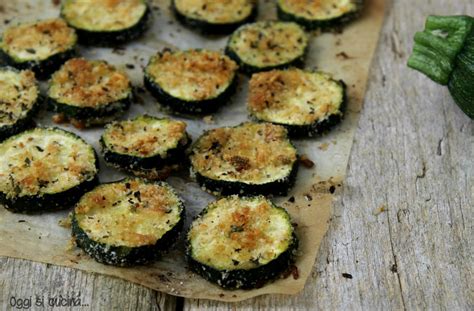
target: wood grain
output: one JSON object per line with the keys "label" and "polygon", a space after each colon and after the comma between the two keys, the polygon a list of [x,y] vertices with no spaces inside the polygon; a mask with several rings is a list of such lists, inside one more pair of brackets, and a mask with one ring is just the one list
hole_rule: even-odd
{"label": "wood grain", "polygon": [[[421,75],[406,68],[406,60],[412,45],[412,37],[415,30],[422,29],[425,17],[429,14],[474,14],[474,2],[467,0],[450,1],[438,0],[424,1],[398,0],[388,6],[387,18],[374,62],[369,87],[351,156],[347,179],[342,193],[336,202],[330,229],[323,243],[311,277],[304,291],[298,296],[266,296],[235,304],[229,304],[198,300],[184,300],[184,310],[261,310],[270,308],[284,310],[358,310],[403,309],[466,310],[474,308],[473,247],[473,203],[474,184],[473,175],[474,123],[454,105],[447,90],[431,82]],[[22,260],[0,259],[0,305],[6,307],[11,296],[26,297],[36,294],[51,295],[80,291],[85,303],[90,305],[83,310],[164,310],[181,309],[181,301],[117,279]]]}

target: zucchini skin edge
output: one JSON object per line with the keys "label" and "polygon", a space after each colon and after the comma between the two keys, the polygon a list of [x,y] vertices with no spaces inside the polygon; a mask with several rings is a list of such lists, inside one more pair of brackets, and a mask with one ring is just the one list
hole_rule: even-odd
{"label": "zucchini skin edge", "polygon": [[8,210],[15,213],[36,214],[45,212],[62,210],[70,208],[76,204],[82,196],[82,195],[96,187],[99,183],[98,173],[99,171],[99,160],[96,152],[94,150],[95,161],[95,165],[97,169],[97,172],[93,179],[85,181],[74,187],[62,192],[53,194],[45,194],[37,196],[31,196],[31,195],[13,198],[7,198],[3,192],[0,192],[0,203]]}
{"label": "zucchini skin edge", "polygon": [[96,108],[88,107],[79,107],[61,103],[50,97],[47,97],[47,106],[50,111],[64,114],[68,118],[86,122],[86,126],[105,123],[111,118],[117,117],[125,113],[129,108],[133,100],[133,93],[131,91],[129,96],[123,99],[100,106]]}
{"label": "zucchini skin edge", "polygon": [[304,65],[307,52],[308,52],[309,46],[307,45],[304,50],[302,54],[296,58],[286,63],[278,65],[271,66],[261,67],[250,65],[246,63],[240,58],[236,52],[229,47],[229,41],[225,48],[225,54],[232,59],[237,63],[239,67],[239,71],[240,71],[248,75],[259,72],[280,69],[286,69],[292,67],[302,68]]}
{"label": "zucchini skin edge", "polygon": [[236,73],[232,81],[224,91],[216,97],[209,99],[194,101],[187,101],[172,96],[162,89],[160,85],[153,81],[153,79],[147,74],[145,74],[144,83],[145,86],[154,97],[158,100],[159,104],[167,107],[173,111],[184,114],[197,114],[199,115],[212,113],[217,111],[220,107],[225,105],[236,91],[238,83],[238,77]]}
{"label": "zucchini skin edge", "polygon": [[44,100],[40,94],[38,94],[38,97],[32,108],[28,112],[26,116],[18,120],[13,124],[2,126],[0,126],[0,142],[10,137],[20,133],[35,126],[35,122],[33,120],[34,116],[36,115],[40,108],[41,104]]}
{"label": "zucchini skin edge", "polygon": [[284,196],[288,194],[289,189],[291,189],[295,183],[300,161],[296,160],[293,164],[290,174],[284,178],[266,183],[262,184],[249,184],[242,182],[236,182],[217,180],[206,177],[193,170],[197,183],[206,190],[214,194],[224,195],[243,194],[248,196],[251,195],[279,195]]}
{"label": "zucchini skin edge", "polygon": [[363,3],[359,4],[356,10],[337,17],[324,20],[311,20],[301,17],[295,15],[287,12],[282,9],[278,3],[276,3],[278,20],[295,22],[302,26],[307,30],[326,29],[336,28],[344,25],[352,21],[357,18],[361,15],[361,11],[363,7]]}
{"label": "zucchini skin edge", "polygon": [[2,62],[12,67],[16,68],[20,70],[24,70],[28,69],[33,71],[36,77],[40,80],[44,80],[50,77],[50,75],[56,71],[68,60],[78,55],[75,44],[73,47],[63,52],[55,54],[44,60],[40,61],[32,61],[18,62],[8,54],[1,49],[0,50],[0,63]]}
{"label": "zucchini skin edge", "polygon": [[183,204],[180,200],[180,219],[172,229],[167,232],[153,245],[149,245],[137,247],[114,246],[92,240],[82,228],[80,228],[74,213],[72,219],[72,235],[77,245],[98,262],[103,264],[123,267],[127,267],[135,265],[143,265],[151,262],[157,259],[171,247],[177,240],[184,226],[185,214],[185,209]]}
{"label": "zucchini skin edge", "polygon": [[269,122],[278,125],[280,125],[286,128],[289,136],[295,138],[312,137],[316,137],[323,134],[342,121],[344,117],[344,114],[347,108],[347,102],[348,102],[346,89],[347,89],[346,85],[341,79],[339,82],[343,90],[343,100],[339,110],[342,114],[335,114],[331,115],[326,119],[322,121],[317,121],[307,125],[296,125],[286,124],[268,121],[262,120],[250,113],[251,117],[261,122]]}
{"label": "zucchini skin edge", "polygon": [[[101,137],[100,141],[103,157],[106,163],[112,167],[120,169],[138,176],[147,176],[150,170],[156,170],[155,174],[163,176],[157,179],[165,179],[167,168],[173,169],[175,166],[180,167],[187,163],[186,150],[191,144],[191,138],[187,135],[187,140],[185,144],[180,143],[177,147],[169,150],[164,158],[159,155],[145,158],[117,153],[107,148],[102,137]],[[150,179],[155,179],[156,175]],[[164,172],[160,172],[160,170],[164,170]]]}
{"label": "zucchini skin edge", "polygon": [[175,5],[175,1],[172,1],[171,6],[173,12],[178,21],[190,29],[198,31],[205,35],[219,35],[230,34],[236,29],[245,24],[252,22],[257,19],[258,13],[258,5],[254,5],[252,9],[251,14],[244,19],[240,21],[232,23],[224,23],[218,24],[206,22],[206,21],[193,18],[187,16],[178,11]]}
{"label": "zucchini skin edge", "polygon": [[115,46],[129,42],[142,36],[149,27],[152,19],[152,15],[150,7],[147,4],[147,9],[139,21],[134,25],[126,29],[113,31],[94,31],[77,28],[69,23],[65,16],[61,12],[61,17],[67,22],[70,27],[75,29],[77,34],[79,43],[88,46],[101,46],[106,47],[111,46]]}

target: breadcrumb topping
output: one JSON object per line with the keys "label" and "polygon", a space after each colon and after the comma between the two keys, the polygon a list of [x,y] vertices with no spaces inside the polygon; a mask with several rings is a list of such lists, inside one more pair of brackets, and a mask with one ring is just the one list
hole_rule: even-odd
{"label": "breadcrumb topping", "polygon": [[291,69],[287,70],[275,70],[254,74],[249,83],[248,109],[250,113],[261,120],[283,124],[300,125],[306,125],[321,121],[334,114],[341,114],[340,107],[343,100],[343,89],[340,83],[332,79],[330,75],[319,72],[310,72],[297,69]]}
{"label": "breadcrumb topping", "polygon": [[287,177],[290,173],[297,158],[297,153],[287,137],[287,132],[284,127],[267,123],[254,123],[248,122],[236,127],[226,127],[210,130],[200,137],[192,149],[191,161],[194,171],[202,175],[212,179],[237,182],[243,182],[251,184],[262,184],[278,180]]}
{"label": "breadcrumb topping", "polygon": [[231,83],[236,75],[237,65],[233,60],[218,52],[203,50],[189,50],[187,51],[171,52],[167,51],[159,54],[153,57],[146,69],[146,73],[166,92],[174,97],[191,101],[204,100],[214,98],[225,91]]}
{"label": "breadcrumb topping", "polygon": [[194,221],[187,236],[191,245],[193,259],[221,270],[252,269],[266,264],[275,259],[282,253],[287,250],[292,240],[292,229],[288,214],[284,210],[277,208],[268,200],[263,197],[247,198],[240,198],[236,196],[230,196],[209,204],[205,213]]}
{"label": "breadcrumb topping", "polygon": [[278,0],[279,5],[285,12],[309,19],[320,19],[322,20],[335,18],[356,10],[357,6],[354,0]]}
{"label": "breadcrumb topping", "polygon": [[75,45],[77,38],[75,31],[67,25],[65,21],[61,19],[50,19],[32,23],[26,23],[6,29],[0,43],[0,48],[17,61],[25,61],[44,60],[56,54],[67,51]]}
{"label": "breadcrumb topping", "polygon": [[177,10],[182,14],[188,17],[211,23],[222,24],[239,22],[247,18],[251,13],[256,4],[255,0],[174,0],[174,4]]}
{"label": "breadcrumb topping", "polygon": [[97,242],[118,246],[136,247],[155,244],[163,235],[174,227],[179,221],[182,208],[181,201],[170,187],[163,183],[146,183],[137,179],[132,179],[119,182],[101,185],[83,196],[76,206],[75,211],[75,216],[80,227],[85,231],[89,238]]}
{"label": "breadcrumb topping", "polygon": [[127,75],[123,72],[118,70],[113,66],[104,61],[96,60],[88,60],[81,58],[75,58],[66,62],[58,71],[54,73],[50,81],[48,96],[54,99],[60,103],[82,107],[95,107],[110,104],[126,98],[131,95],[131,84]]}

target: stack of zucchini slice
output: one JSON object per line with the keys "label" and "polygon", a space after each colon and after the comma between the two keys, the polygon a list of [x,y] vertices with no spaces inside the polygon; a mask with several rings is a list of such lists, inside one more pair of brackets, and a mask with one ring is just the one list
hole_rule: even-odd
{"label": "stack of zucchini slice", "polygon": [[132,40],[142,35],[149,25],[151,13],[146,0],[123,0],[119,1],[103,0],[64,0],[61,9],[61,15],[71,27],[75,28],[79,37],[79,41],[83,44],[105,46],[121,44]]}
{"label": "stack of zucchini slice", "polygon": [[305,56],[308,48],[308,38],[303,29],[296,23],[290,22],[268,21],[264,21],[243,25],[233,33],[229,39],[226,48],[226,54],[236,61],[242,71],[249,74],[274,69],[280,69],[294,66],[298,67],[303,65]]}
{"label": "stack of zucchini slice", "polygon": [[135,175],[152,179],[165,179],[174,170],[180,168],[186,159],[185,152],[191,141],[189,136],[186,131],[186,123],[165,118],[160,118],[144,115],[131,120],[116,122],[107,125],[104,133],[101,138],[101,143],[105,162],[112,166],[130,172]]}
{"label": "stack of zucchini slice", "polygon": [[133,96],[131,83],[127,75],[106,62],[98,60],[88,60],[80,58],[75,58],[66,62],[58,71],[54,73],[49,83],[49,87],[47,92],[49,109],[55,112],[62,114],[68,119],[78,121],[84,126],[91,126],[97,124],[103,124],[112,120],[123,114],[130,106]]}
{"label": "stack of zucchini slice", "polygon": [[228,289],[250,289],[260,287],[276,277],[290,266],[294,253],[298,245],[298,241],[289,215],[283,208],[275,206],[272,202],[262,196],[254,197],[244,197],[233,196],[223,198],[210,204],[192,224],[187,236],[186,245],[186,255],[190,269],[201,275],[206,279]]}
{"label": "stack of zucchini slice", "polygon": [[252,75],[249,85],[248,107],[250,115],[258,120],[286,126],[291,136],[314,136],[330,128],[342,119],[346,101],[345,84],[341,81],[334,80],[330,75],[321,72],[305,71],[293,68],[286,70],[275,70]]}
{"label": "stack of zucchini slice", "polygon": [[33,23],[27,23],[7,28],[4,32],[0,41],[0,60],[9,65],[21,69],[32,69],[39,79],[46,78],[55,71],[67,60],[73,57],[76,53],[76,49],[77,37],[75,31],[67,25],[65,21],[61,19],[49,19]]}
{"label": "stack of zucchini slice", "polygon": [[178,20],[191,28],[199,30],[204,33],[215,34],[220,34],[229,33],[245,23],[251,22],[257,17],[257,1],[253,0],[176,0],[172,0],[172,6],[173,10]]}
{"label": "stack of zucchini slice", "polygon": [[202,135],[193,146],[190,157],[192,168],[192,172],[200,186],[212,193],[225,195],[234,194],[254,195],[259,194],[265,194],[285,195],[294,183],[298,168],[297,151],[288,138],[287,131],[284,127],[267,123],[254,123],[248,122],[235,127],[227,127],[210,130]]}
{"label": "stack of zucchini slice", "polygon": [[112,265],[127,266],[147,263],[156,259],[175,242],[182,228],[185,216],[183,203],[172,188],[168,184],[161,182],[148,182],[138,179],[126,179],[122,181],[100,185],[93,190],[85,194],[76,205],[72,219],[72,232],[77,245],[99,262]]}
{"label": "stack of zucchini slice", "polygon": [[0,141],[5,139],[24,130],[32,125],[32,119],[40,105],[40,101],[39,88],[33,72],[29,70],[20,71],[10,67],[0,67]]}
{"label": "stack of zucchini slice", "polygon": [[11,137],[0,144],[0,201],[6,209],[16,212],[36,213],[51,210],[64,209],[73,206],[82,195],[94,187],[97,183],[98,161],[93,147],[74,134],[57,128],[36,128]]}
{"label": "stack of zucchini slice", "polygon": [[293,21],[299,23],[308,30],[312,30],[322,28],[326,28],[337,27],[356,18],[363,6],[363,0],[311,0],[307,1],[295,0],[277,0],[277,11],[279,19],[287,21]]}
{"label": "stack of zucchini slice", "polygon": [[227,102],[236,89],[238,68],[235,62],[228,57],[218,52],[203,50],[174,51],[165,51],[151,58],[145,70],[145,85],[152,94],[156,97],[160,104],[164,105],[176,112],[187,114],[201,114],[214,112]]}

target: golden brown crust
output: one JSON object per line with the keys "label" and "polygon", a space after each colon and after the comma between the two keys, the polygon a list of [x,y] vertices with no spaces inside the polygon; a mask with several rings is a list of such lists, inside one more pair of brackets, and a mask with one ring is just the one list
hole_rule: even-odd
{"label": "golden brown crust", "polygon": [[65,21],[61,19],[49,19],[35,23],[21,24],[21,25],[8,28],[3,34],[3,38],[0,47],[7,53],[16,59],[21,60],[44,60],[56,54],[69,50],[75,43],[77,39],[75,32],[72,28],[68,27]]}
{"label": "golden brown crust", "polygon": [[169,187],[158,184],[144,182],[136,179],[101,185],[83,196],[75,209],[75,216],[81,228],[86,231],[89,237],[95,241],[118,246],[126,246],[135,247],[154,244],[170,229],[179,221],[180,213],[180,200]]}
{"label": "golden brown crust", "polygon": [[237,65],[233,60],[218,52],[202,50],[188,50],[190,51],[170,52],[165,52],[153,57],[146,70],[148,75],[164,90],[171,95],[178,98],[186,100],[203,100],[213,98],[219,94],[226,90],[236,73]]}
{"label": "golden brown crust", "polygon": [[299,16],[310,19],[329,19],[338,17],[348,13],[355,10],[356,6],[353,0],[283,0],[279,0],[279,5],[287,12]]}
{"label": "golden brown crust", "polygon": [[49,96],[59,102],[75,106],[86,107],[95,107],[112,103],[130,96],[131,92],[131,86],[130,81],[126,74],[118,70],[104,61],[92,61],[81,58],[75,58],[68,61],[52,76],[48,93]]}
{"label": "golden brown crust", "polygon": [[251,0],[174,0],[175,7],[179,12],[187,17],[199,20],[203,20],[209,23],[222,24],[234,23],[242,21],[250,15],[255,5],[255,1]]}
{"label": "golden brown crust", "polygon": [[297,157],[296,151],[287,138],[287,132],[284,127],[266,123],[246,123],[237,127],[218,128],[208,132],[199,138],[193,149],[191,160],[194,170],[201,175],[217,180],[238,181],[258,184],[276,180],[288,176]]}
{"label": "golden brown crust", "polygon": [[169,149],[176,148],[183,139],[187,142],[186,126],[185,122],[166,119],[154,119],[150,118],[150,120],[143,119],[143,123],[139,121],[142,119],[124,121],[113,123],[107,127],[104,136],[104,140],[108,149],[118,153],[135,155],[141,157],[148,157],[158,155],[165,157]]}
{"label": "golden brown crust", "polygon": [[284,124],[294,124],[298,125],[311,124],[317,121],[321,121],[330,115],[340,113],[339,109],[343,99],[343,91],[341,85],[337,82],[331,79],[329,75],[322,73],[310,72],[297,69],[289,69],[287,70],[275,70],[254,74],[249,83],[248,108],[251,114],[262,120]]}

